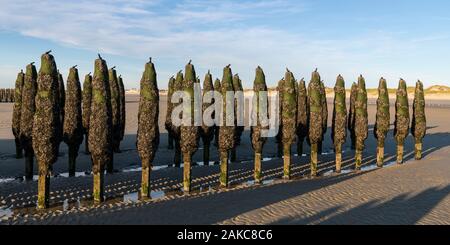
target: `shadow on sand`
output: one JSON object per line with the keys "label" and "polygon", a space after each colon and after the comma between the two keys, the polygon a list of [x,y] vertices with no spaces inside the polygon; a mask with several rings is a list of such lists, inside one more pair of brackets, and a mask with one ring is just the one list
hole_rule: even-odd
{"label": "shadow on sand", "polygon": [[345,207],[339,206],[335,206],[310,217],[303,219],[282,219],[272,224],[278,225],[281,224],[335,224],[358,225],[377,225],[381,224],[386,225],[409,225],[417,223],[447,196],[450,194],[450,186],[440,187],[436,187],[430,188],[415,195],[411,193],[399,195],[388,201],[377,200],[373,200],[343,212],[338,212]]}
{"label": "shadow on sand", "polygon": [[[243,136],[243,140],[239,162],[230,165],[230,183],[236,187],[229,191],[207,191],[198,195],[182,196],[164,201],[164,205],[159,202],[153,202],[143,203],[139,210],[132,207],[122,207],[103,209],[100,215],[112,217],[120,212],[120,222],[131,223],[167,224],[171,223],[182,224],[206,224],[215,223],[232,218],[240,214],[297,196],[344,181],[367,172],[344,174],[310,180],[304,178],[309,175],[309,157],[293,157],[292,175],[298,181],[284,182],[279,184],[255,186],[245,184],[253,179],[253,154],[248,149],[250,143],[247,130]],[[386,203],[375,201],[368,203],[348,212],[348,217],[343,214],[339,214],[323,223],[347,223],[358,222],[358,218],[351,217],[362,217],[367,213],[376,217],[380,210],[403,206],[413,206],[407,204],[416,201],[423,202],[416,211],[411,207],[404,209],[411,216],[399,221],[406,223],[413,223],[421,218],[448,193],[449,188],[431,189],[414,197],[400,196]],[[91,199],[92,178],[66,178],[56,180],[58,186],[52,189],[52,203],[61,203],[67,200],[71,202],[82,199]],[[12,186],[0,186],[0,199],[8,206],[18,208],[33,204],[36,198],[36,183],[25,183],[16,183]],[[140,172],[134,173],[119,173],[106,177],[105,184],[105,193],[108,198],[116,198],[139,190],[140,184]],[[168,193],[179,190],[182,185],[182,169],[169,168],[165,171],[156,171],[152,173],[151,187],[153,191],[162,191]],[[218,184],[219,166],[204,166],[200,172],[193,168],[192,185],[194,191],[205,190]],[[424,141],[424,157],[450,144],[450,133],[436,133],[427,135]],[[263,162],[263,180],[278,179],[282,176],[282,159],[274,158]],[[320,156],[319,173],[323,174],[334,170],[334,154],[330,153],[329,129],[325,140],[324,155]],[[376,142],[373,137],[369,137],[364,155],[363,167],[375,164],[376,159],[375,152]],[[119,166],[130,166],[130,155],[136,155],[132,158],[137,158],[137,153],[127,154],[134,151],[132,147],[127,147],[135,140],[135,135],[127,135],[128,143],[123,145],[121,154],[126,161]],[[170,163],[172,156],[167,148],[167,135],[162,134],[162,140],[158,153],[160,161]],[[283,223],[310,223],[335,213],[342,207],[337,206],[307,220],[293,221],[283,221]],[[343,169],[352,169],[354,165],[353,153],[347,142],[343,156]],[[390,131],[386,144],[386,161],[395,160],[395,144]],[[405,160],[413,159],[413,138],[409,136],[405,145]],[[275,154],[274,139],[270,139],[263,154],[271,156]],[[97,223],[96,218],[86,217],[86,223]],[[216,149],[212,147],[212,158]],[[395,212],[385,211],[394,216]],[[195,218],[202,216],[201,222]],[[196,153],[202,155],[201,149]],[[177,217],[168,220],[167,217]],[[1,163],[0,168],[5,168]],[[307,146],[305,152],[309,151]]]}

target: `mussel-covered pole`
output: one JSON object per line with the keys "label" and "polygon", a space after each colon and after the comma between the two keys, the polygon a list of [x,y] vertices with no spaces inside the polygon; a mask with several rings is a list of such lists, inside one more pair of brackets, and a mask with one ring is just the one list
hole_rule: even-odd
{"label": "mussel-covered pole", "polygon": [[96,204],[104,201],[104,170],[109,161],[112,161],[112,118],[110,92],[110,87],[108,77],[108,70],[106,62],[99,56],[99,58],[95,60],[95,64],[92,85],[92,96],[90,120],[88,139],[89,149],[91,153],[91,157],[93,164],[93,197]]}
{"label": "mussel-covered pole", "polygon": [[[120,110],[120,96],[118,83],[117,74],[115,67],[109,68],[109,79],[111,95],[112,120],[113,140],[113,151],[117,153],[120,152]],[[113,170],[113,161],[110,161],[111,165],[107,165],[107,172],[112,174]]]}
{"label": "mussel-covered pole", "polygon": [[159,143],[159,128],[158,124],[159,110],[159,92],[157,84],[157,77],[155,67],[151,60],[145,64],[145,69],[140,82],[140,98],[138,116],[137,147],[142,164],[141,193],[141,197],[145,199],[150,197],[150,174],[153,162]]}
{"label": "mussel-covered pole", "polygon": [[294,76],[292,72],[287,69],[286,71],[283,85],[281,89],[282,107],[281,115],[282,131],[283,155],[284,168],[283,173],[283,178],[289,179],[291,174],[291,145],[295,142],[296,138],[297,122],[297,103],[296,84]]}
{"label": "mussel-covered pole", "polygon": [[322,132],[323,128],[321,123],[323,114],[322,111],[322,96],[320,92],[320,75],[316,70],[312,74],[311,80],[308,86],[308,90],[309,112],[308,123],[309,127],[308,140],[311,147],[311,152],[310,156],[311,160],[311,177],[317,177],[318,157],[318,145],[322,139]]}
{"label": "mussel-covered pole", "polygon": [[[244,133],[245,127],[242,125],[238,125],[238,123],[243,121],[244,109],[244,105],[243,105],[245,98],[244,100],[243,94],[239,95],[240,94],[235,94],[235,118],[236,124],[235,143],[235,147],[231,150],[230,159],[231,162],[236,162],[237,154],[237,148],[241,143],[241,138],[243,131]],[[233,77],[233,88],[235,92],[239,92],[243,93],[243,91],[242,81],[237,73]],[[237,97],[240,96],[239,98]]]}
{"label": "mussel-covered pole", "polygon": [[58,155],[58,150],[60,142],[61,123],[60,118],[60,111],[58,97],[58,76],[56,64],[53,56],[48,52],[41,56],[41,67],[39,73],[37,84],[37,93],[35,102],[36,108],[33,124],[32,139],[33,147],[39,167],[38,192],[38,209],[44,209],[48,207],[49,203],[49,191],[51,166],[56,162]]}
{"label": "mussel-covered pole", "polygon": [[183,84],[185,95],[188,95],[188,103],[183,101],[183,123],[181,126],[181,139],[180,143],[181,149],[183,156],[183,190],[187,193],[191,191],[191,170],[192,158],[193,154],[197,151],[198,147],[199,133],[199,127],[194,125],[194,113],[195,109],[194,98],[194,84],[197,80],[194,66],[189,62],[185,67],[185,79]]}
{"label": "mussel-covered pole", "polygon": [[125,89],[122,77],[120,74],[118,78],[119,94],[119,98],[120,106],[119,104],[120,113],[119,122],[120,126],[119,135],[119,142],[121,142],[124,138],[125,134],[126,120],[126,104],[125,93]]}
{"label": "mussel-covered pole", "polygon": [[358,89],[358,85],[354,82],[351,87],[350,96],[350,101],[348,117],[347,123],[348,125],[348,129],[350,133],[351,145],[351,149],[356,149],[356,145],[355,126],[355,111],[356,97]]}
{"label": "mussel-covered pole", "polygon": [[67,91],[65,105],[65,114],[63,128],[63,138],[64,142],[68,145],[69,151],[69,176],[71,177],[75,176],[76,164],[76,159],[78,155],[79,148],[83,140],[82,112],[81,105],[81,85],[79,79],[78,71],[76,67],[72,67],[69,72],[69,75],[67,81]]}
{"label": "mussel-covered pole", "polygon": [[16,154],[16,158],[19,159],[23,157],[23,149],[20,143],[20,124],[21,118],[22,96],[22,90],[24,82],[24,79],[25,75],[22,70],[20,71],[22,72],[18,73],[17,78],[15,84],[14,99],[14,103],[12,119],[12,131],[15,138]]}
{"label": "mussel-covered pole", "polygon": [[168,134],[168,149],[174,149],[174,138],[171,131],[172,123],[171,117],[172,117],[173,106],[172,102],[171,102],[175,87],[175,78],[172,76],[169,80],[168,84],[167,103],[167,110],[165,122],[165,129],[167,130]]}
{"label": "mussel-covered pole", "polygon": [[[213,140],[214,136],[214,128],[215,127],[206,125],[204,121],[202,119],[202,126],[200,129],[200,134],[202,139],[203,145],[203,159],[204,165],[209,165],[210,153],[210,149],[211,141]],[[205,98],[205,95],[214,91],[214,89],[211,72],[209,70],[205,77],[203,85],[203,98]],[[203,102],[202,105],[202,114],[206,114],[205,113],[209,107],[215,103],[214,99],[214,97],[210,103]]]}
{"label": "mussel-covered pole", "polygon": [[303,154],[303,143],[305,139],[308,135],[308,105],[309,107],[307,96],[307,91],[304,79],[303,78],[298,82],[297,97],[297,149],[297,153],[300,158]]}
{"label": "mussel-covered pole", "polygon": [[283,124],[282,120],[283,102],[282,104],[283,99],[283,95],[282,91],[284,86],[285,79],[283,78],[278,81],[276,90],[278,94],[278,119],[277,119],[279,123],[278,128],[278,133],[275,138],[276,139],[277,147],[277,157],[281,158],[283,154],[283,150],[282,133]]}
{"label": "mussel-covered pole", "polygon": [[355,126],[354,130],[355,130],[356,143],[355,164],[355,170],[360,170],[362,163],[362,153],[365,147],[365,141],[368,136],[368,123],[367,100],[367,94],[366,89],[365,80],[361,74],[358,80],[358,90],[356,98],[355,107]]}
{"label": "mussel-covered pole", "polygon": [[415,159],[419,161],[422,157],[422,141],[425,136],[426,132],[426,125],[425,104],[425,100],[422,81],[418,81],[416,84],[414,101],[413,104],[413,116],[412,121],[411,132],[415,139]]}
{"label": "mussel-covered pole", "polygon": [[[215,145],[218,149],[219,135],[219,127],[220,126],[216,125],[214,127],[214,147]],[[214,82],[214,91],[221,93],[221,84],[220,79],[216,78]],[[218,117],[217,113],[216,112],[214,117]]]}
{"label": "mussel-covered pole", "polygon": [[254,96],[253,94],[252,113],[251,139],[252,147],[255,153],[254,160],[254,179],[257,184],[261,183],[262,177],[262,163],[261,163],[263,147],[266,142],[267,138],[263,133],[263,130],[268,130],[268,122],[266,117],[268,116],[268,93],[267,86],[265,80],[265,75],[262,68],[258,66],[256,69],[256,73],[253,88]]}
{"label": "mussel-covered pole", "polygon": [[222,108],[222,124],[219,129],[219,146],[220,168],[220,186],[225,188],[228,187],[228,158],[230,150],[235,146],[235,136],[236,130],[235,121],[229,119],[233,119],[235,114],[234,109],[234,93],[232,79],[232,71],[229,64],[223,70],[223,76],[221,84],[221,92],[223,101]]}
{"label": "mussel-covered pole", "polygon": [[397,164],[403,164],[404,143],[409,131],[410,118],[409,115],[409,106],[406,82],[402,79],[400,79],[398,87],[396,94],[396,101],[395,108],[396,110],[394,128],[394,137],[396,141],[397,145]]}
{"label": "mussel-covered pole", "polygon": [[[176,167],[180,167],[181,163],[181,159],[182,157],[180,141],[181,141],[181,129],[180,125],[174,125],[171,121],[170,126],[171,124],[171,132],[172,136],[174,139],[175,143],[174,160],[174,164]],[[182,92],[184,89],[184,76],[182,71],[179,71],[176,76],[174,88],[174,92]],[[182,103],[180,102],[173,104],[173,108],[177,107]]]}
{"label": "mussel-covered pole", "polygon": [[379,82],[378,91],[377,107],[376,120],[374,128],[374,135],[377,140],[377,166],[382,167],[384,163],[384,147],[385,139],[389,130],[390,122],[390,117],[389,106],[390,108],[389,99],[389,94],[386,81],[384,78],[381,78]]}
{"label": "mussel-covered pole", "polygon": [[328,108],[326,94],[325,86],[323,81],[321,81],[320,84],[321,84],[320,88],[322,107],[322,140],[319,142],[318,147],[318,154],[322,154],[323,152],[323,148],[324,136],[327,130],[328,124]]}
{"label": "mussel-covered pole", "polygon": [[33,124],[35,112],[35,100],[37,89],[37,72],[36,68],[32,62],[31,64],[27,65],[26,70],[22,94],[21,118],[20,125],[20,139],[21,145],[24,150],[25,154],[25,177],[27,181],[33,180],[33,163],[34,153],[32,141],[33,128]]}
{"label": "mussel-covered pole", "polygon": [[[65,97],[66,97],[64,81],[62,74],[61,74],[58,69],[58,86],[59,94],[58,92],[59,100],[60,116],[61,120],[61,124],[62,126],[64,122],[65,112],[64,114],[65,102]],[[61,137],[63,132],[62,133],[63,128],[61,126]],[[62,136],[60,139],[62,140]]]}
{"label": "mussel-covered pole", "polygon": [[347,135],[346,122],[347,118],[346,99],[345,82],[343,77],[340,74],[337,78],[335,87],[334,88],[335,97],[334,98],[334,103],[332,125],[332,139],[334,146],[335,151],[336,169],[336,173],[341,173],[342,157],[342,145],[345,143]]}
{"label": "mussel-covered pole", "polygon": [[89,153],[88,141],[89,127],[89,123],[91,111],[92,91],[92,77],[90,73],[85,76],[83,85],[82,98],[82,121],[85,138],[85,151],[88,155]]}

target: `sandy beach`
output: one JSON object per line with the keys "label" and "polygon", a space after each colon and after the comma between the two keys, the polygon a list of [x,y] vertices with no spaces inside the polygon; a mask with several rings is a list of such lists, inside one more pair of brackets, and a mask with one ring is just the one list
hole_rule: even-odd
{"label": "sandy beach", "polygon": [[[105,193],[107,200],[104,204],[94,206],[91,201],[92,181],[90,157],[85,154],[83,143],[77,162],[77,177],[67,178],[67,146],[62,142],[59,159],[54,166],[55,177],[51,178],[51,209],[39,212],[35,210],[37,195],[37,181],[26,182],[21,180],[24,173],[24,159],[15,159],[15,148],[11,128],[12,104],[0,103],[0,224],[450,224],[450,166],[447,161],[450,156],[450,125],[447,120],[450,113],[450,101],[445,98],[428,98],[426,110],[428,129],[424,144],[424,159],[419,161],[413,160],[413,136],[408,136],[405,147],[405,164],[395,165],[395,143],[390,130],[386,143],[386,166],[382,169],[376,169],[376,142],[373,136],[373,126],[375,119],[375,100],[369,97],[369,135],[364,153],[363,170],[356,174],[353,170],[353,154],[348,140],[344,147],[344,170],[342,174],[334,174],[334,157],[329,128],[325,137],[324,154],[319,157],[319,178],[309,180],[309,155],[293,156],[293,180],[282,180],[282,159],[276,158],[275,138],[268,139],[263,151],[263,185],[253,184],[253,158],[248,129],[244,132],[236,163],[230,163],[230,176],[231,186],[228,190],[218,189],[219,168],[216,147],[211,147],[211,163],[207,167],[202,164],[202,145],[192,159],[199,164],[193,168],[193,194],[185,195],[179,190],[182,186],[182,168],[172,167],[173,150],[167,150],[167,134],[164,128],[166,97],[162,95],[160,103],[160,116],[161,142],[157,153],[151,178],[152,200],[140,201],[137,194],[140,186],[140,163],[135,144],[136,139],[138,96],[129,94],[126,99],[127,116],[125,138],[121,145],[122,152],[114,156],[115,173],[105,177]],[[328,97],[329,127],[331,127],[332,97]],[[391,104],[391,124],[394,117],[394,109]],[[305,142],[305,152],[310,151]]]}

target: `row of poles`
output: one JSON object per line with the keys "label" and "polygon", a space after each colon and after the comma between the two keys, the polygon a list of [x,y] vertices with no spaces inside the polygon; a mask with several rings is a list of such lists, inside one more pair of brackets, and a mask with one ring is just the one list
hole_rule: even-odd
{"label": "row of poles", "polygon": [[1,88],[0,91],[0,103],[13,103],[15,101],[14,90],[15,89],[9,88]]}
{"label": "row of poles", "polygon": [[[18,155],[25,150],[26,176],[32,175],[33,159],[35,155],[39,168],[38,191],[38,209],[46,209],[49,204],[49,185],[52,166],[57,160],[60,142],[64,141],[69,147],[69,175],[74,176],[76,158],[84,135],[87,151],[91,154],[93,177],[93,198],[96,203],[104,202],[104,172],[113,173],[113,153],[120,152],[119,146],[124,134],[125,120],[125,93],[121,76],[117,77],[114,67],[108,70],[106,61],[99,55],[94,64],[94,74],[85,76],[82,92],[76,67],[70,68],[66,91],[61,83],[62,78],[57,69],[54,57],[50,51],[41,56],[41,66],[38,73],[33,63],[27,65],[26,73],[20,72],[16,83],[13,122],[13,132],[16,137]],[[277,139],[279,152],[283,157],[283,177],[288,180],[291,175],[291,147],[297,140],[298,154],[302,156],[304,140],[311,146],[311,176],[317,176],[318,155],[321,151],[325,133],[327,129],[328,111],[324,84],[316,68],[307,88],[304,79],[297,81],[292,72],[287,69],[284,78],[278,82],[280,124]],[[169,80],[167,112],[165,127],[169,133],[169,148],[175,143],[175,165],[183,161],[183,191],[191,192],[191,174],[192,156],[198,149],[200,138],[203,143],[204,162],[209,162],[210,144],[214,142],[218,149],[220,160],[220,187],[228,188],[228,171],[229,157],[234,160],[244,127],[235,125],[213,126],[193,126],[193,121],[188,125],[175,125],[172,121],[172,111],[183,102],[171,103],[172,95],[178,90],[193,95],[195,83],[201,83],[190,60],[184,71],[180,71]],[[342,148],[349,130],[355,154],[355,169],[360,171],[365,141],[368,137],[367,96],[364,77],[360,76],[357,83],[353,83],[350,96],[350,107],[347,114],[345,82],[343,77],[339,75],[336,82],[331,134],[336,155],[336,172],[341,172]],[[150,197],[150,173],[159,143],[159,92],[155,67],[151,59],[146,64],[140,83],[137,138],[136,145],[142,164],[142,173],[140,195],[143,199]],[[421,159],[422,141],[426,131],[425,106],[422,82],[416,82],[411,128],[406,82],[401,78],[396,95],[396,107],[394,137],[397,142],[397,161],[402,164],[404,140],[410,132],[416,139],[415,150],[417,159]],[[377,166],[382,167],[384,159],[384,141],[390,126],[389,105],[389,96],[385,80],[381,78],[378,91],[377,112],[374,134],[377,139]],[[206,74],[203,84],[203,94],[213,91],[219,92],[224,99],[228,92],[243,91],[242,82],[237,74],[233,75],[230,64],[223,69],[223,78],[213,81],[210,71]],[[254,176],[256,184],[262,181],[262,151],[267,139],[262,133],[267,128],[261,120],[260,114],[269,115],[268,111],[264,112],[258,110],[255,104],[257,122],[251,129],[251,141],[254,152]],[[268,90],[262,68],[257,66],[253,86],[254,96],[258,97]],[[193,97],[185,110],[195,111]],[[202,103],[202,112],[215,103]],[[225,99],[222,103],[224,114],[227,106]]]}

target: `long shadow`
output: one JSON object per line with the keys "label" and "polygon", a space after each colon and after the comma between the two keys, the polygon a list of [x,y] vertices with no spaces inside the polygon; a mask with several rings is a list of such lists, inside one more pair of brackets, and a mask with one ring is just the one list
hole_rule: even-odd
{"label": "long shadow", "polygon": [[[55,202],[61,202],[67,199],[72,200],[82,199],[91,197],[92,178],[66,178],[57,180],[58,183],[57,188],[51,188],[57,195],[53,198]],[[140,183],[140,178],[139,173],[130,174],[119,173],[111,178],[107,176],[105,183],[106,187],[106,195],[111,198],[138,191]],[[176,190],[182,187],[182,169],[174,169],[169,171],[157,171],[152,174],[152,190],[158,191],[165,190],[165,191]],[[14,200],[19,201],[28,198],[29,203],[34,202],[36,194],[35,183],[29,184],[24,183],[23,185],[10,187],[3,184],[0,189],[1,193],[0,197],[5,200],[10,204],[10,200]],[[218,185],[218,176],[219,170],[217,165],[210,167],[203,167],[202,171],[197,171],[197,168],[193,168],[193,180],[192,184],[193,190],[203,189]],[[251,160],[246,163],[235,163],[230,165],[230,183],[235,184],[239,184],[244,183],[253,179],[253,172],[251,154],[247,157]],[[425,138],[424,157],[441,148],[449,145],[450,133],[438,133],[429,135]],[[263,163],[263,173],[264,179],[274,179],[282,177],[282,160],[275,158],[270,161]],[[304,177],[309,175],[309,157],[293,157],[294,164],[292,170],[292,177]],[[320,155],[319,174],[324,174],[334,170],[335,165],[334,160],[334,154]],[[353,157],[354,152],[348,149],[343,155],[343,169],[353,169],[354,164]],[[371,148],[371,151],[367,150],[364,154],[364,159],[363,166],[375,165],[375,153]],[[386,146],[386,161],[395,161],[395,144]],[[406,160],[414,156],[412,150],[406,150]],[[125,162],[130,161],[129,154],[124,154]],[[413,145],[412,138],[406,144]],[[18,205],[22,204],[13,204],[12,206]]]}
{"label": "long shadow", "polygon": [[[339,176],[332,178],[319,179],[310,181],[296,181],[259,187],[246,188],[212,194],[207,194],[200,196],[184,197],[163,202],[150,203],[141,205],[138,207],[133,207],[103,210],[92,216],[86,215],[77,218],[80,223],[93,224],[108,223],[137,224],[214,224],[234,217],[240,214],[247,212],[300,195],[353,178],[355,175],[349,174]],[[68,214],[55,222],[57,223],[70,222],[74,214]]]}
{"label": "long shadow", "polygon": [[448,195],[450,194],[450,186],[440,188],[436,187],[428,189],[416,195],[412,196],[405,194],[396,197],[389,201],[380,203],[376,201],[372,201],[335,216],[322,222],[322,224],[381,224],[394,225],[402,224],[406,225],[415,224],[423,217],[427,214],[442,200]]}
{"label": "long shadow", "polygon": [[437,205],[450,194],[450,185],[445,187],[434,187],[426,190],[415,195],[407,194],[399,195],[388,201],[377,200],[373,200],[346,211],[338,212],[344,206],[334,206],[310,217],[304,218],[289,218],[278,220],[272,224],[314,224],[364,225],[410,225],[415,224],[419,221],[433,209]]}

